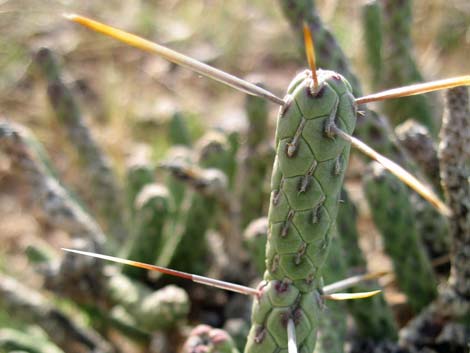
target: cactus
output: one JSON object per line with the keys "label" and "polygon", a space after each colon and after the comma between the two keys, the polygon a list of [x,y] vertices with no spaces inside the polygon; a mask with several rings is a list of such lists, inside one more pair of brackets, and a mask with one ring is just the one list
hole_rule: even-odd
{"label": "cactus", "polygon": [[239,157],[240,169],[238,175],[238,186],[240,197],[241,227],[246,227],[250,221],[262,215],[265,205],[265,201],[269,195],[267,179],[267,175],[270,170],[274,156],[274,150],[269,144],[265,142],[268,129],[268,117],[267,102],[257,97],[247,96],[245,103],[245,109],[247,113],[249,124],[246,136],[246,143],[240,151]]}
{"label": "cactus", "polygon": [[135,211],[135,199],[144,186],[153,182],[155,171],[155,167],[150,160],[150,153],[149,148],[145,145],[139,145],[131,154],[126,163],[126,190],[128,207],[131,221],[134,221]]}
{"label": "cactus", "polygon": [[95,249],[99,250],[104,244],[105,237],[99,226],[93,219],[77,202],[71,195],[58,181],[50,172],[49,167],[45,164],[41,155],[42,147],[39,152],[35,147],[40,146],[39,143],[29,131],[23,127],[1,119],[0,124],[0,149],[6,153],[12,162],[14,167],[27,181],[33,189],[34,201],[40,205],[40,209],[43,210],[51,223],[59,228],[64,230],[72,236],[89,239],[93,241]]}
{"label": "cactus", "polygon": [[243,235],[244,243],[249,252],[251,260],[253,261],[260,277],[261,277],[266,269],[265,262],[265,252],[268,234],[268,219],[265,217],[263,217],[252,221],[246,228]]}
{"label": "cactus", "polygon": [[190,306],[188,296],[184,290],[174,285],[170,285],[156,291],[152,292],[145,286],[129,279],[125,276],[117,275],[112,276],[109,282],[109,297],[112,303],[116,305],[122,305],[135,321],[137,327],[149,332],[175,327],[180,321],[184,320],[189,312]]}
{"label": "cactus", "polygon": [[24,332],[11,329],[0,329],[0,352],[11,353],[9,352],[18,351],[30,353],[63,353],[63,351],[53,344],[49,342],[44,338],[38,335],[33,335]]}
{"label": "cactus", "polygon": [[116,179],[108,159],[96,142],[82,116],[79,107],[70,90],[63,81],[61,71],[54,55],[49,49],[43,48],[36,55],[35,62],[42,72],[48,83],[48,93],[50,102],[56,113],[58,119],[66,128],[69,139],[76,149],[87,175],[90,179],[90,185],[98,213],[105,220],[111,234],[119,241],[123,241],[127,233],[123,222],[123,208],[119,195],[121,195]]}
{"label": "cactus", "polygon": [[[125,257],[132,260],[148,263],[155,263],[161,253],[164,243],[164,234],[165,224],[172,211],[172,207],[169,192],[165,186],[158,184],[147,184],[138,195],[135,202],[136,216],[134,232],[135,232],[130,240],[129,248]],[[123,273],[135,279],[145,279],[147,270],[127,266],[123,268]]]}
{"label": "cactus", "polygon": [[[391,0],[380,0],[383,8],[383,21],[384,35],[383,54],[384,62],[383,66],[384,72],[383,74],[384,82],[388,87],[395,87],[417,82],[423,81],[423,78],[414,59],[413,47],[411,37],[412,13],[412,0],[397,1]],[[437,125],[428,99],[422,95],[408,97],[400,101],[394,100],[389,100],[384,103],[385,110],[395,126],[407,119],[412,118],[418,121],[424,125],[435,135],[437,132]]]}
{"label": "cactus", "polygon": [[224,330],[211,328],[209,325],[199,325],[192,330],[183,348],[183,353],[239,353],[231,337]]}
{"label": "cactus", "polygon": [[413,158],[424,173],[432,183],[432,184],[436,190],[440,190],[441,188],[439,172],[439,163],[437,155],[437,147],[427,127],[414,120],[410,119],[397,126],[395,130],[397,138],[400,143]]}
{"label": "cactus", "polygon": [[[319,319],[319,335],[314,353],[343,353],[347,330],[346,322],[347,318],[346,307],[345,303],[339,302],[334,302],[329,304]],[[338,281],[346,277],[346,265],[340,239],[336,233],[331,240],[329,253],[324,267],[323,274],[324,280],[330,282]]]}
{"label": "cactus", "polygon": [[77,353],[85,351],[94,351],[104,353],[113,351],[107,342],[97,333],[79,326],[67,315],[49,303],[47,299],[35,291],[22,285],[14,279],[0,274],[0,306],[4,308],[17,319],[32,324],[40,325],[52,341],[66,352]]}
{"label": "cactus", "polygon": [[417,233],[412,207],[409,200],[407,188],[375,162],[374,162],[364,180],[365,193],[369,201],[374,222],[382,233],[386,251],[392,259],[399,286],[407,296],[409,304],[414,311],[418,312],[430,303],[436,296],[436,282],[431,264],[424,251]]}
{"label": "cactus", "polygon": [[180,112],[175,112],[172,116],[170,120],[168,129],[169,139],[172,145],[180,145],[189,147],[192,145],[192,141],[188,127],[185,121],[185,116]]}
{"label": "cactus", "polygon": [[354,102],[349,85],[339,74],[327,71],[319,71],[319,90],[314,92],[313,81],[308,70],[295,77],[287,91],[287,103],[280,111],[276,133],[277,150],[271,184],[272,191],[268,218],[269,222],[269,234],[266,253],[266,270],[260,296],[255,300],[252,317],[252,326],[244,353],[273,351],[287,347],[286,323],[290,318],[294,320],[299,351],[312,351],[315,344],[318,315],[322,305],[318,294],[321,272],[336,219],[340,188],[349,155],[350,145],[329,134],[331,126],[339,123],[339,127],[351,133],[354,128],[356,115]]}
{"label": "cactus", "polygon": [[450,351],[463,352],[468,348],[470,305],[469,301],[470,293],[469,266],[470,262],[468,248],[470,241],[469,213],[468,208],[470,191],[468,162],[470,158],[468,148],[470,141],[469,131],[470,109],[468,87],[458,87],[447,91],[446,98],[446,107],[440,132],[439,157],[442,183],[448,204],[451,208],[453,213],[449,220],[451,239],[451,273],[446,286],[440,290],[438,298],[409,323],[400,333],[400,339],[404,346],[419,347],[426,346],[432,348],[445,346]]}
{"label": "cactus", "polygon": [[448,203],[454,213],[450,218],[450,231],[452,242],[452,259],[451,276],[449,280],[449,284],[456,294],[464,298],[470,298],[470,253],[466,250],[470,241],[469,205],[470,201],[470,172],[469,168],[470,154],[468,147],[470,143],[470,116],[469,95],[467,87],[460,87],[449,90],[446,96],[446,109],[443,119],[443,123],[440,133],[439,156],[442,182]]}
{"label": "cactus", "polygon": [[[367,300],[348,301],[347,305],[348,309],[355,321],[357,329],[357,335],[361,341],[368,340],[376,343],[381,340],[387,340],[392,341],[397,338],[397,326],[394,320],[392,311],[385,300],[383,294],[379,294]],[[367,269],[367,262],[363,253],[359,245],[359,235],[357,229],[357,210],[345,189],[343,189],[341,195],[342,202],[339,207],[338,216],[338,230],[343,250],[343,255],[350,275],[354,275],[360,273],[365,273]],[[353,287],[353,291],[363,292],[377,288],[379,284],[375,281],[370,281],[361,285]]]}
{"label": "cactus", "polygon": [[362,5],[362,11],[361,16],[365,47],[366,47],[366,52],[367,62],[370,68],[371,74],[371,81],[375,89],[377,89],[380,82],[382,82],[383,69],[382,46],[383,45],[382,30],[383,22],[380,4],[378,0],[369,0]]}
{"label": "cactus", "polygon": [[227,185],[227,181],[224,174],[215,169],[209,169],[204,171],[199,186],[203,187],[207,190],[208,194],[204,195],[197,192],[189,194],[185,205],[183,205],[184,219],[183,228],[180,234],[175,235],[173,239],[169,241],[171,249],[173,246],[173,252],[171,258],[170,267],[183,271],[190,271],[197,274],[202,274],[206,272],[208,267],[208,249],[206,237],[206,231],[213,225],[218,203],[216,195],[225,192]]}
{"label": "cactus", "polygon": [[[160,164],[160,168],[169,170],[173,174],[177,174],[188,165],[193,164],[193,156],[192,151],[182,146],[174,146],[169,149],[164,160]],[[170,175],[165,179],[166,183],[174,201],[174,206],[175,214],[179,214],[186,192],[186,186],[184,181],[174,177],[174,175]]]}

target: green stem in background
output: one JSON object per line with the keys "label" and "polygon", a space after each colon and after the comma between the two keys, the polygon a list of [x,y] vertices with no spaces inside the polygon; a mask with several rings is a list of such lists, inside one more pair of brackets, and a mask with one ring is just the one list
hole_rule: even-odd
{"label": "green stem in background", "polygon": [[[349,311],[353,317],[356,324],[356,334],[359,341],[371,340],[377,342],[384,340],[394,341],[397,337],[397,326],[394,320],[393,314],[382,293],[365,300],[348,301],[347,306]],[[339,207],[338,216],[338,231],[342,245],[344,258],[350,275],[365,273],[367,269],[367,261],[363,252],[359,245],[359,236],[357,228],[357,210],[353,202],[344,188],[343,189],[341,195],[342,202]],[[370,281],[352,288],[352,292],[366,292],[380,287],[377,281]]]}
{"label": "green stem in background", "polygon": [[[135,216],[132,239],[130,239],[127,252],[125,258],[146,263],[155,263],[163,249],[164,243],[164,233],[165,225],[169,217],[172,213],[172,205],[169,192],[165,186],[158,184],[147,184],[136,197],[135,206],[136,211]],[[146,270],[128,266],[123,267],[124,274],[136,279],[144,280],[147,274]]]}
{"label": "green stem in background", "polygon": [[214,353],[237,353],[239,352],[235,345],[235,343],[227,332],[221,329],[213,328],[207,325],[197,325],[190,333],[184,345],[182,353],[193,353],[197,352]]}
{"label": "green stem in background", "polygon": [[35,63],[47,80],[49,100],[56,114],[58,120],[66,129],[70,142],[76,149],[86,176],[90,183],[90,189],[94,203],[90,206],[105,220],[107,227],[117,242],[124,240],[127,234],[123,216],[123,206],[117,181],[107,156],[97,143],[83,117],[78,104],[71,91],[63,81],[61,69],[53,53],[48,48],[43,48],[36,54]]}
{"label": "green stem in background", "polygon": [[190,304],[189,297],[183,289],[173,285],[169,285],[156,291],[154,291],[138,282],[131,280],[125,276],[116,274],[110,278],[108,290],[109,299],[115,305],[119,305],[125,308],[135,322],[136,327],[145,331],[150,332],[175,327],[185,320],[190,310]]}
{"label": "green stem in background", "polygon": [[[204,274],[208,268],[208,246],[206,236],[207,230],[212,227],[215,221],[219,203],[217,198],[219,193],[226,193],[227,181],[224,174],[217,170],[211,169],[204,171],[205,177],[203,183],[211,192],[208,194],[204,194],[194,191],[188,194],[186,199],[182,206],[183,218],[182,228],[176,228],[177,233],[169,240],[162,256],[167,257],[171,257],[170,267],[182,271],[198,274]],[[164,259],[163,262],[159,261],[165,267],[167,262]]]}
{"label": "green stem in background", "polygon": [[186,121],[186,117],[183,113],[179,112],[175,112],[172,116],[169,122],[168,130],[169,140],[171,145],[180,145],[190,147],[192,143],[191,135]]}
{"label": "green stem in background", "polygon": [[[382,56],[384,60],[383,67],[383,81],[382,88],[398,87],[413,83],[422,82],[423,78],[419,70],[414,57],[412,40],[411,36],[412,16],[412,0],[404,0],[400,1],[390,0],[379,0],[382,6],[383,22],[383,36],[384,40]],[[388,100],[384,102],[384,107],[387,114],[392,121],[393,125],[397,125],[407,119],[412,118],[418,121],[427,127],[433,135],[437,134],[437,129],[438,125],[435,120],[430,103],[426,96],[418,95],[419,96],[408,97],[401,100]]]}
{"label": "green stem in background", "polygon": [[140,145],[131,152],[130,156],[126,162],[126,183],[127,205],[129,212],[131,223],[135,223],[135,215],[136,211],[135,206],[135,201],[137,196],[144,186],[153,182],[155,177],[155,166],[150,159],[150,151],[148,146],[144,145]]}
{"label": "green stem in background", "polygon": [[60,349],[45,338],[37,334],[11,329],[0,329],[0,352],[5,353],[15,352],[36,353],[64,353],[64,351]]}
{"label": "green stem in background", "polygon": [[273,149],[267,141],[267,133],[269,132],[268,119],[268,112],[267,101],[254,96],[247,96],[245,100],[245,108],[249,123],[246,135],[246,143],[242,145],[239,158],[240,167],[237,180],[240,198],[241,227],[246,227],[250,221],[262,216],[266,201],[269,196],[269,188],[267,180],[267,176],[271,168],[275,153]]}
{"label": "green stem in background", "polygon": [[[330,302],[319,320],[319,335],[314,353],[343,353],[347,330],[346,320],[347,322],[346,302]],[[323,271],[323,279],[328,283],[336,282],[343,279],[347,276],[346,263],[344,257],[344,252],[341,245],[341,240],[338,236],[338,234],[334,234],[331,240],[330,249]],[[369,302],[370,299],[365,302]]]}
{"label": "green stem in background", "polygon": [[268,220],[265,216],[254,220],[249,223],[245,230],[243,234],[243,238],[245,247],[248,250],[251,260],[254,264],[257,270],[259,277],[261,277],[266,270],[265,261],[265,257],[266,245],[268,234]]}
{"label": "green stem in background", "polygon": [[375,89],[379,89],[383,74],[383,60],[382,56],[383,36],[383,27],[382,11],[378,0],[369,0],[362,6],[361,13],[362,26],[364,39],[363,40],[366,51],[366,56],[371,76],[372,87]]}
{"label": "green stem in background", "polygon": [[29,324],[35,324],[43,328],[53,342],[66,352],[75,353],[80,353],[86,351],[91,351],[104,353],[106,352],[110,353],[114,351],[104,339],[96,332],[88,328],[83,328],[78,325],[69,317],[64,313],[51,305],[50,301],[37,292],[30,288],[25,287],[14,279],[0,274],[0,306],[17,319]]}
{"label": "green stem in background", "polygon": [[364,182],[365,193],[370,205],[374,222],[382,234],[386,253],[392,258],[398,284],[402,291],[407,295],[408,301],[413,311],[418,312],[431,302],[437,296],[437,284],[431,264],[426,254],[417,232],[412,206],[409,200],[409,191],[398,179],[387,172],[378,164],[374,162],[365,177]]}
{"label": "green stem in background", "polygon": [[311,71],[304,71],[294,78],[287,91],[286,104],[281,110],[278,119],[276,133],[276,154],[271,182],[271,197],[268,217],[269,231],[266,254],[266,269],[259,296],[255,298],[252,315],[252,325],[244,353],[269,352],[287,348],[287,322],[293,319],[299,351],[313,352],[320,313],[323,306],[320,296],[321,275],[331,237],[334,232],[340,191],[349,156],[350,144],[330,134],[335,126],[352,134],[356,120],[356,108],[349,83],[339,74],[328,71],[319,71],[319,89],[315,92]]}
{"label": "green stem in background", "polygon": [[182,146],[173,146],[168,150],[164,160],[160,163],[159,168],[170,170],[170,175],[165,178],[165,182],[172,196],[174,203],[175,214],[180,215],[181,207],[187,192],[187,187],[185,181],[173,175],[179,173],[185,166],[194,164],[193,154],[191,150]]}

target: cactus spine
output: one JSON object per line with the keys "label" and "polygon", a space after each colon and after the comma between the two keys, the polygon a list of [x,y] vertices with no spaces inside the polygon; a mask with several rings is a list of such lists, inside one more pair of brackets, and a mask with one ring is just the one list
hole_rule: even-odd
{"label": "cactus spine", "polygon": [[278,118],[276,133],[276,154],[271,182],[271,197],[269,211],[269,233],[266,252],[266,270],[259,297],[255,299],[252,315],[252,325],[244,353],[271,352],[287,348],[286,324],[289,319],[294,319],[299,352],[312,352],[315,344],[319,312],[322,306],[318,290],[321,285],[321,270],[327,254],[330,238],[334,231],[340,190],[349,156],[350,144],[335,138],[332,132],[334,125],[352,134],[356,118],[356,108],[349,84],[342,76],[333,72],[319,70],[319,90],[314,92],[310,70],[303,72],[294,78],[287,91],[286,104],[281,108]]}

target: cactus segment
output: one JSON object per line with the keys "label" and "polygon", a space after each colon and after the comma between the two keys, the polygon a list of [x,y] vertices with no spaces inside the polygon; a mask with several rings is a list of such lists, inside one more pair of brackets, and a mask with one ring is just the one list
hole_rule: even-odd
{"label": "cactus segment", "polygon": [[370,68],[372,74],[371,81],[376,89],[377,85],[382,81],[383,67],[382,48],[383,44],[382,23],[383,22],[380,4],[378,0],[366,1],[362,6],[362,11],[361,15],[364,38],[363,42],[365,43],[367,62]]}
{"label": "cactus segment", "polygon": [[[383,47],[383,57],[384,61],[383,66],[383,82],[390,87],[397,87],[416,82],[422,82],[423,78],[420,72],[415,59],[413,51],[414,50],[411,36],[412,20],[412,0],[397,1],[391,0],[380,0],[382,5],[384,42]],[[428,96],[422,96],[409,97],[399,101],[395,100],[389,100],[384,103],[385,110],[394,125],[396,125],[405,120],[411,118],[415,119],[424,125],[435,135],[437,132],[437,125]]]}
{"label": "cactus segment", "polygon": [[404,185],[399,182],[395,177],[388,173],[377,163],[373,163],[371,170],[364,179],[364,188],[370,205],[374,222],[382,233],[386,251],[392,259],[399,286],[407,296],[409,304],[414,311],[418,312],[431,302],[437,296],[436,281],[432,267],[418,236],[413,213],[409,199],[409,193]]}
{"label": "cactus segment", "polygon": [[183,347],[183,353],[197,353],[201,352],[208,353],[238,353],[238,351],[233,340],[227,332],[221,329],[213,328],[207,325],[197,325],[190,333]]}
{"label": "cactus segment", "polygon": [[[148,263],[155,263],[162,250],[164,242],[164,234],[165,224],[172,210],[172,207],[169,192],[165,186],[158,184],[147,184],[138,195],[135,202],[136,213],[134,229],[135,233],[130,241],[129,248],[125,257],[132,260]],[[126,265],[123,269],[123,273],[135,279],[146,279],[146,270]]]}
{"label": "cactus segment", "polygon": [[244,353],[272,352],[287,348],[287,333],[286,326],[289,319],[294,321],[299,352],[312,352],[315,344],[319,313],[323,305],[319,290],[321,283],[321,270],[327,254],[331,236],[334,232],[340,191],[349,156],[350,144],[335,136],[333,130],[335,126],[349,133],[353,131],[356,119],[356,107],[349,83],[339,74],[329,71],[318,70],[319,88],[317,92],[312,92],[313,80],[309,71],[302,72],[292,81],[285,99],[286,103],[279,111],[276,133],[276,154],[271,182],[271,196],[268,219],[269,224],[264,281],[259,288],[262,293],[255,299],[252,315],[252,325]]}
{"label": "cactus segment", "polygon": [[108,295],[113,304],[118,305],[122,305],[130,314],[135,321],[136,326],[148,332],[165,329],[175,326],[179,321],[184,320],[189,312],[190,306],[189,298],[185,291],[177,286],[171,285],[165,287],[154,292],[140,283],[132,280],[125,276],[116,274],[109,279],[108,286]]}
{"label": "cactus segment", "polygon": [[251,222],[249,224],[245,230],[243,235],[245,247],[248,249],[251,258],[254,263],[260,278],[266,269],[265,262],[265,253],[266,245],[268,234],[268,220],[266,217],[262,217]]}
{"label": "cactus segment", "polygon": [[[385,300],[383,293],[371,297],[368,301],[358,300],[351,300],[346,303],[348,309],[355,321],[357,329],[357,337],[361,340],[370,340],[377,341],[385,339],[394,340],[397,338],[397,327],[391,309]],[[338,218],[338,230],[342,245],[344,258],[351,275],[365,272],[367,268],[367,263],[365,255],[359,245],[359,235],[357,229],[357,209],[344,188],[341,194],[342,202],[339,207]],[[369,291],[373,288],[379,288],[377,281],[370,281],[352,288],[353,292]]]}
{"label": "cactus segment", "polygon": [[4,329],[0,329],[0,352],[9,352],[7,353],[16,352],[39,353],[64,353],[64,351],[60,349],[45,338],[38,335],[12,329],[2,328]]}
{"label": "cactus segment", "polygon": [[107,227],[117,241],[124,241],[127,232],[123,220],[123,211],[120,188],[108,157],[96,141],[81,113],[79,105],[68,86],[64,83],[59,65],[53,53],[48,48],[42,48],[37,54],[35,60],[36,64],[41,70],[47,80],[49,100],[56,114],[58,120],[66,130],[70,141],[75,147],[86,176],[89,180],[94,202],[91,206],[95,207],[98,213],[106,222]]}

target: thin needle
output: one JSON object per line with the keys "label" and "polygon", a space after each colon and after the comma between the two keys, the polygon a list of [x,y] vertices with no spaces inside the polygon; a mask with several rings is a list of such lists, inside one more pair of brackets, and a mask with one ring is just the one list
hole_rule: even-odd
{"label": "thin needle", "polygon": [[295,326],[294,321],[290,317],[287,324],[288,348],[288,353],[296,353],[298,352],[297,348],[297,344]]}
{"label": "thin needle", "polygon": [[349,288],[358,284],[364,281],[366,281],[379,278],[389,273],[388,271],[379,271],[377,272],[369,273],[350,277],[333,283],[325,286],[321,289],[324,294],[331,294],[335,292]]}
{"label": "thin needle", "polygon": [[185,272],[178,271],[159,266],[153,265],[106,255],[72,249],[62,248],[62,250],[83,255],[89,256],[136,267],[158,272],[190,280],[194,282],[235,292],[247,295],[259,295],[259,291],[256,289],[244,286],[197,275],[190,274]]}
{"label": "thin needle", "polygon": [[376,290],[367,292],[349,293],[334,293],[321,296],[325,299],[339,301],[348,300],[363,299],[371,297],[381,292],[381,290]]}
{"label": "thin needle", "polygon": [[272,93],[256,85],[196,60],[182,54],[138,36],[96,21],[86,17],[74,14],[66,14],[64,17],[74,22],[78,23],[95,31],[110,36],[127,44],[159,55],[173,63],[183,66],[202,75],[223,83],[229,86],[251,95],[262,97],[282,106],[285,104],[284,100],[276,96]]}
{"label": "thin needle", "polygon": [[311,71],[314,84],[314,92],[317,92],[319,84],[318,83],[318,79],[316,71],[316,67],[315,50],[312,34],[309,27],[305,21],[303,24],[304,41],[307,58]]}
{"label": "thin needle", "polygon": [[338,136],[351,143],[355,147],[368,156],[379,163],[403,182],[429,202],[441,213],[449,218],[452,213],[449,207],[445,203],[440,200],[436,194],[403,168],[394,162],[380,154],[366,144],[336,127],[334,127],[334,131]]}
{"label": "thin needle", "polygon": [[470,85],[470,75],[469,75],[446,79],[425,83],[415,84],[403,87],[391,89],[362,97],[356,99],[356,104],[362,104],[370,102],[409,96],[421,94],[444,89],[447,89],[460,86]]}

